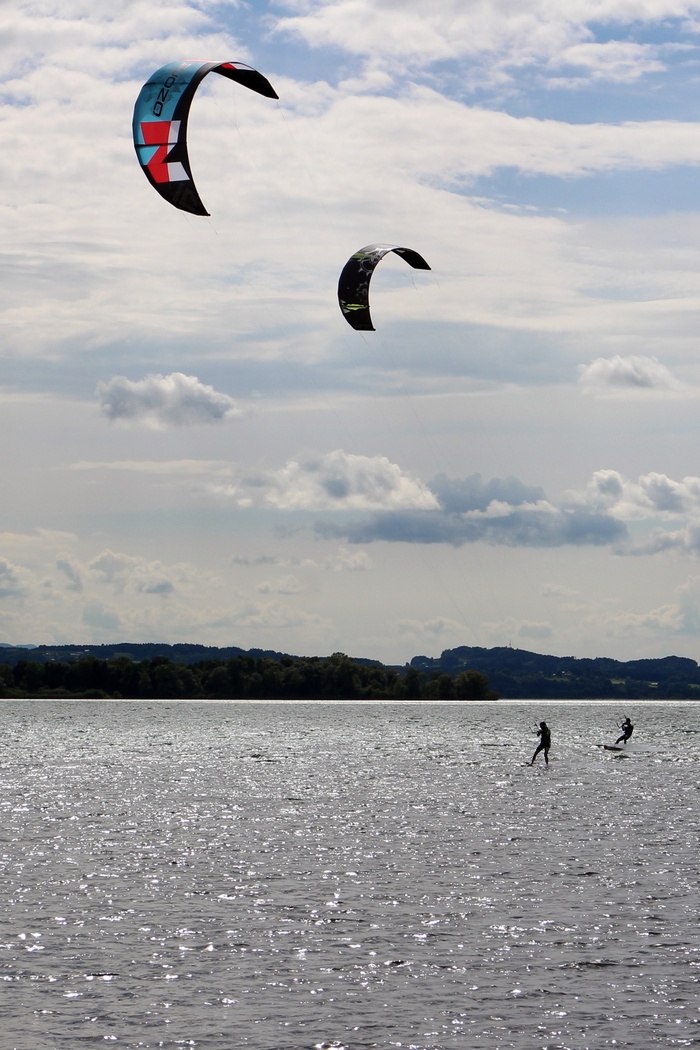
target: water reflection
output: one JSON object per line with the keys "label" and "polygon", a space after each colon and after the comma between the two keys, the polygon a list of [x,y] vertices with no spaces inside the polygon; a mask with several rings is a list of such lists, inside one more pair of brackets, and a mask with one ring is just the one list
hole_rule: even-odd
{"label": "water reflection", "polygon": [[[130,1047],[254,1047],[258,1050],[479,1047],[639,1047],[696,1045],[697,799],[700,718],[692,704],[640,704],[634,713],[636,749],[620,756],[595,746],[617,736],[618,707],[604,704],[288,704],[5,701],[0,763],[3,885],[0,942],[6,1046],[52,1050],[92,1041]],[[534,747],[530,727],[543,716],[554,730],[550,767],[526,767]]]}

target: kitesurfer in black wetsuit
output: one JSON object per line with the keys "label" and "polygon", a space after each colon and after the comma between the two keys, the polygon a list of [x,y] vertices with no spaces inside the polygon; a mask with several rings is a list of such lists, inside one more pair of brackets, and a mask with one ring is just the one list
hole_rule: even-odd
{"label": "kitesurfer in black wetsuit", "polygon": [[540,751],[544,751],[544,757],[546,765],[548,765],[548,755],[551,744],[551,732],[545,721],[541,721],[540,727],[536,734],[541,738],[530,763],[531,767]]}
{"label": "kitesurfer in black wetsuit", "polygon": [[621,741],[624,745],[630,740],[634,727],[629,718],[630,717],[626,717],[619,727],[622,729],[622,733],[615,742],[617,746]]}

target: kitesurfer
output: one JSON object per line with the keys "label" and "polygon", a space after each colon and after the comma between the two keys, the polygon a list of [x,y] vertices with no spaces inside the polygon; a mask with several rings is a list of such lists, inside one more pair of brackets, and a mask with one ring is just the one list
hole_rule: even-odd
{"label": "kitesurfer", "polygon": [[548,765],[548,755],[551,744],[551,732],[545,721],[541,721],[539,725],[541,727],[536,732],[541,739],[533,755],[530,765],[532,766],[536,758],[540,751],[544,752],[545,765]]}
{"label": "kitesurfer", "polygon": [[629,717],[625,717],[624,721],[621,723],[620,728],[622,729],[622,733],[615,742],[617,746],[621,742],[625,745],[631,737],[634,727]]}

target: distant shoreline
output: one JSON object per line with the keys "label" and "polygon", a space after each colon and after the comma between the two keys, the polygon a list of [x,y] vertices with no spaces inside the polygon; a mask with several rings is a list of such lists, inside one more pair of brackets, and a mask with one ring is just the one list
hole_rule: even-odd
{"label": "distant shoreline", "polygon": [[442,652],[438,658],[415,656],[406,665],[385,665],[375,660],[351,657],[339,652],[326,657],[301,657],[262,649],[218,648],[198,644],[136,643],[125,642],[99,645],[41,645],[30,648],[0,645],[0,695],[18,698],[89,698],[277,699],[472,700],[477,699],[581,701],[590,700],[637,702],[648,700],[700,700],[700,668],[695,660],[673,656],[622,662],[607,658],[555,657],[509,647],[488,648],[463,646]]}

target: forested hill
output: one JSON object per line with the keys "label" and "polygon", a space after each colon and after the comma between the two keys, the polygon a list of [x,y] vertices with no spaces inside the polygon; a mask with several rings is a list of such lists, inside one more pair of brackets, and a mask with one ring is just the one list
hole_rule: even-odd
{"label": "forested hill", "polygon": [[662,658],[621,661],[608,658],[581,658],[548,656],[510,647],[487,648],[463,646],[443,652],[439,658],[417,656],[411,662],[412,667],[426,674],[441,673],[453,676],[466,668],[481,672],[488,677],[491,688],[502,698],[602,699],[615,698],[700,699],[700,667],[693,659],[671,656]]}
{"label": "forested hill", "polygon": [[60,690],[83,695],[87,689],[106,695],[141,696],[179,696],[212,696],[323,697],[419,699],[481,698],[526,699],[700,699],[700,669],[694,660],[673,656],[624,662],[606,658],[555,657],[507,647],[487,648],[464,646],[444,651],[438,659],[419,655],[402,667],[336,653],[329,657],[298,657],[269,650],[210,647],[196,644],[122,643],[105,645],[0,646],[0,696],[57,695]]}
{"label": "forested hill", "polygon": [[114,646],[9,648],[0,646],[0,697],[12,699],[62,698],[137,699],[277,699],[497,700],[485,675],[473,670],[459,671],[454,677],[438,672],[425,674],[411,667],[388,667],[371,660],[354,660],[340,652],[327,657],[297,657],[257,650],[214,650],[202,646]]}
{"label": "forested hill", "polygon": [[206,660],[226,660],[247,655],[256,659],[263,658],[281,659],[285,654],[269,650],[255,649],[247,650],[234,646],[221,648],[192,643],[172,644],[155,642],[143,643],[120,642],[109,644],[73,644],[13,646],[0,643],[0,663],[15,664],[20,661],[25,660],[42,663],[57,662],[70,662],[86,657],[101,659],[115,659],[123,657],[139,661],[163,657],[175,664],[191,664]]}

